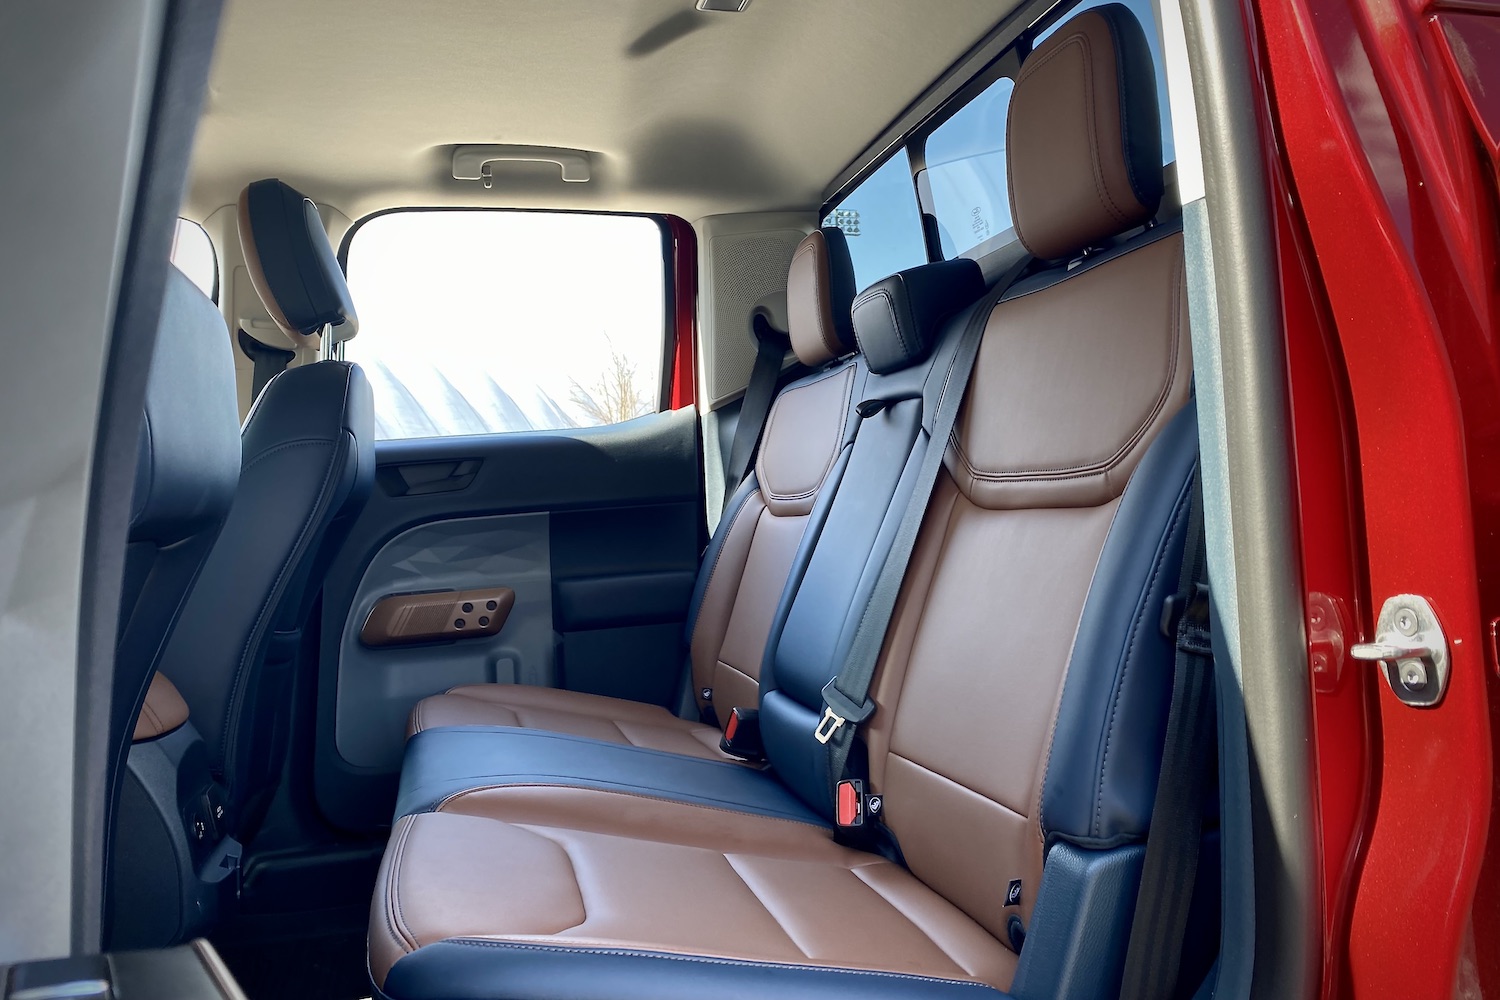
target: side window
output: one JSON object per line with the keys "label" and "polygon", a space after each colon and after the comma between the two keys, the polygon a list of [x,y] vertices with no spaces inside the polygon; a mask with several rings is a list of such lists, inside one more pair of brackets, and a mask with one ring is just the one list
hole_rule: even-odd
{"label": "side window", "polygon": [[943,258],[950,259],[989,242],[998,247],[1014,238],[1009,198],[1005,140],[1008,109],[1014,81],[1002,77],[941,124],[927,138],[925,146],[926,168],[918,178],[935,216]]}
{"label": "side window", "polygon": [[913,187],[908,158],[903,150],[888,160],[842,200],[825,218],[822,225],[841,227],[847,238],[855,272],[856,288],[861,290],[876,281],[900,270],[926,263],[927,259],[920,215]]}
{"label": "side window", "polygon": [[662,231],[656,220],[641,217],[522,211],[413,211],[376,215],[358,227],[347,247],[347,277],[360,319],[359,333],[344,345],[344,358],[362,365],[374,389],[377,439],[410,438],[593,426],[623,421],[658,409],[665,342],[665,270]]}
{"label": "side window", "polygon": [[218,302],[218,273],[216,253],[211,240],[205,230],[198,223],[179,217],[175,230],[170,260],[177,267],[207,295]]}

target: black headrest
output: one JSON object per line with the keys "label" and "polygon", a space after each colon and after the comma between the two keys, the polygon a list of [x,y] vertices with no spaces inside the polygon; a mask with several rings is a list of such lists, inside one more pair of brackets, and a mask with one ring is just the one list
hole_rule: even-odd
{"label": "black headrest", "polygon": [[977,262],[967,259],[955,259],[921,266],[902,271],[876,282],[855,298],[851,309],[855,337],[871,371],[877,374],[887,374],[913,365],[924,359],[938,336],[943,321],[978,298],[985,290],[983,274]]}
{"label": "black headrest", "polygon": [[1075,15],[1028,55],[1016,80],[1007,120],[1008,178],[1016,232],[1031,254],[1046,260],[1066,259],[1151,220],[1163,195],[1162,140],[1153,61],[1143,28],[1126,6],[1112,3]]}
{"label": "black headrest", "polygon": [[274,322],[296,343],[330,325],[337,327],[335,339],[346,340],[357,331],[358,322],[347,285],[315,205],[298,191],[275,178],[253,182],[242,192],[239,202],[239,230],[241,246],[251,282]]}
{"label": "black headrest", "polygon": [[169,271],[146,388],[129,529],[129,540],[171,544],[221,522],[229,510],[238,480],[241,458],[233,357],[224,320],[215,304],[174,266]]}

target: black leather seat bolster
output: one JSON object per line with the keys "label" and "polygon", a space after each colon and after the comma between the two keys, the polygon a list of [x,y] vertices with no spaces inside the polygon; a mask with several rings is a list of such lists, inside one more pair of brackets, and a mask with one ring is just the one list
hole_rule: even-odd
{"label": "black leather seat bolster", "polygon": [[387,975],[383,994],[407,1000],[583,1000],[700,1000],[705,997],[817,997],[824,1000],[1002,1000],[1010,996],[982,983],[849,969],[741,961],[667,953],[588,947],[569,948],[481,939],[455,938],[424,946],[398,960]]}
{"label": "black leather seat bolster", "polygon": [[1086,848],[1108,848],[1144,839],[1154,802],[1175,660],[1175,646],[1159,629],[1163,601],[1176,591],[1188,526],[1191,480],[1198,459],[1196,409],[1190,402],[1165,428],[1148,451],[1121,500],[1083,612],[1060,705],[1042,793],[1041,825],[1049,841],[1064,840]]}
{"label": "black leather seat bolster", "polygon": [[402,772],[396,817],[433,810],[448,796],[477,787],[542,784],[622,792],[805,823],[823,828],[824,823],[769,772],[754,770],[735,763],[699,758],[547,731],[485,726],[468,726],[422,730],[409,739]]}

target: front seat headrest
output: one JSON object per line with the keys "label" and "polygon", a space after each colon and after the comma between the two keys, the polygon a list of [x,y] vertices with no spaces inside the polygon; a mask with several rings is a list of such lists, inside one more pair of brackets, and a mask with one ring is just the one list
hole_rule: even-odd
{"label": "front seat headrest", "polygon": [[789,269],[787,285],[787,311],[788,331],[793,351],[801,362],[810,367],[817,367],[832,359],[852,353],[856,348],[850,313],[855,291],[855,277],[845,235],[838,227],[824,227],[803,238],[796,247]]}
{"label": "front seat headrest", "polygon": [[979,298],[986,290],[982,269],[975,260],[960,258],[906,269],[869,286],[854,301],[851,311],[856,339],[871,373],[887,374],[907,368],[923,360],[943,329],[943,321]]}
{"label": "front seat headrest", "polygon": [[1044,260],[1069,259],[1115,236],[1146,223],[1155,216],[1163,193],[1161,125],[1152,57],[1141,25],[1125,6],[1114,2],[1074,16],[1027,57],[1014,85],[1007,125],[1008,175],[1015,230],[1030,253]]}
{"label": "front seat headrest", "polygon": [[302,345],[328,325],[334,328],[332,335],[338,341],[348,340],[357,331],[358,322],[344,275],[338,263],[314,203],[298,191],[276,178],[253,182],[244,189],[238,202],[238,222],[241,247],[251,282],[272,319],[294,344]]}

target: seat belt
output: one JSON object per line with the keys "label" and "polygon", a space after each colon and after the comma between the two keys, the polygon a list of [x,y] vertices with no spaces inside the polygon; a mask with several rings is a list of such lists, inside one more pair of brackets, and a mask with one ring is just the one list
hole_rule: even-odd
{"label": "seat belt", "polygon": [[[894,613],[897,597],[964,397],[993,307],[1035,261],[1028,253],[1005,272],[992,290],[980,301],[961,336],[933,417],[928,447],[916,476],[913,491],[858,625],[847,654],[836,676],[823,687],[824,713],[815,730],[815,738],[827,747],[830,801],[837,803],[840,783],[852,747],[855,728],[875,711],[868,695],[887,628]],[[878,412],[877,406],[866,415],[863,402],[859,408],[862,417]]]}
{"label": "seat belt", "polygon": [[1214,722],[1213,654],[1211,641],[1201,486],[1195,471],[1188,531],[1178,592],[1163,609],[1162,630],[1177,641],[1172,694],[1166,725],[1161,766],[1126,957],[1121,1000],[1165,1000],[1175,993],[1199,860],[1203,820],[1202,801],[1208,761],[1213,760]]}
{"label": "seat belt", "polygon": [[775,330],[763,314],[757,312],[752,321],[752,333],[757,343],[757,352],[750,378],[743,397],[732,443],[724,483],[724,503],[726,508],[745,478],[755,454],[776,395],[776,390],[789,342],[787,335]]}
{"label": "seat belt", "polygon": [[253,362],[252,402],[256,399],[269,381],[286,369],[296,356],[294,351],[279,349],[264,344],[240,329],[237,335],[237,343],[242,353]]}

